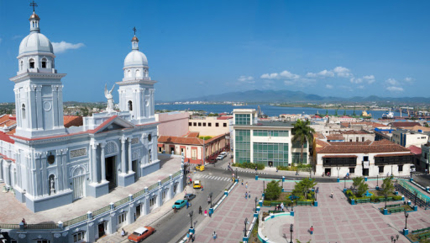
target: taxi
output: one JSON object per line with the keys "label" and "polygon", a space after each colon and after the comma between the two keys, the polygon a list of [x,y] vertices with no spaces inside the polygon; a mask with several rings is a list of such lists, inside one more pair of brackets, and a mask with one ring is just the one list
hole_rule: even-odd
{"label": "taxi", "polygon": [[202,185],[200,181],[199,180],[195,180],[193,183],[193,188],[196,189],[201,189],[202,187]]}
{"label": "taxi", "polygon": [[205,169],[204,165],[198,165],[194,168],[198,171],[204,171]]}

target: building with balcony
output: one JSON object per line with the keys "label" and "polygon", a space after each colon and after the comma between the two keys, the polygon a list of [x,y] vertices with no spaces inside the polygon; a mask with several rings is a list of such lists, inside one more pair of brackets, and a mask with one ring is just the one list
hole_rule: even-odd
{"label": "building with balcony", "polygon": [[408,176],[413,162],[413,155],[410,150],[387,140],[378,141],[352,142],[325,142],[317,139],[314,154],[316,162],[315,165],[315,173],[319,175],[330,173],[333,176],[343,177],[348,173],[352,176],[367,176],[376,177],[377,175],[384,176],[390,175],[399,176]]}

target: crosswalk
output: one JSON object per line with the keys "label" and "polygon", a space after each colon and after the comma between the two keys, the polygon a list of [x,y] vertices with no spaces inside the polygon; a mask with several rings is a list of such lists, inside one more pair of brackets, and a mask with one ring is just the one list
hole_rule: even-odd
{"label": "crosswalk", "polygon": [[233,180],[229,177],[218,176],[206,175],[201,175],[203,176],[199,176],[199,177],[195,179],[206,179],[213,180],[225,181],[229,181]]}
{"label": "crosswalk", "polygon": [[[255,174],[255,170],[247,169],[237,169],[238,172],[242,172],[247,173]],[[266,175],[269,173],[263,172],[258,171],[257,174],[260,175]],[[231,170],[229,171],[235,172],[236,170],[235,166],[234,168],[233,166],[233,171]],[[229,170],[227,166],[226,168],[224,168],[225,170]]]}

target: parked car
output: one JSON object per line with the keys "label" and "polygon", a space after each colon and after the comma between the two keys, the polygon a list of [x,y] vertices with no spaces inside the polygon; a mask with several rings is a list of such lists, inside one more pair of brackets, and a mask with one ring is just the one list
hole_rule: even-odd
{"label": "parked car", "polygon": [[201,189],[202,185],[200,181],[199,180],[195,180],[193,183],[193,188],[196,189]]}
{"label": "parked car", "polygon": [[205,170],[205,166],[203,165],[199,165],[194,168],[198,171],[204,171]]}
{"label": "parked car", "polygon": [[155,230],[154,228],[149,226],[144,226],[146,227],[141,227],[137,229],[131,234],[128,236],[128,240],[131,242],[140,242],[142,241],[155,232]]}
{"label": "parked car", "polygon": [[223,155],[225,158],[227,156],[227,152],[223,151],[225,152],[221,152],[220,155]]}
{"label": "parked car", "polygon": [[221,155],[217,155],[219,156],[215,159],[218,160],[222,160],[224,157]]}
{"label": "parked car", "polygon": [[173,209],[177,208],[175,209],[179,209],[185,206],[187,201],[188,200],[177,200],[172,207]]}
{"label": "parked car", "polygon": [[196,195],[194,194],[187,194],[184,196],[184,200],[190,201],[196,197]]}

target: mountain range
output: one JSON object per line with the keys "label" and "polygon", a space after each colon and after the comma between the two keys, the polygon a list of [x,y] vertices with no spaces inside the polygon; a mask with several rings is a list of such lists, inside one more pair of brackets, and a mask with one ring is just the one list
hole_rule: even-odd
{"label": "mountain range", "polygon": [[398,103],[430,103],[430,98],[426,97],[399,97],[395,98],[391,97],[381,97],[373,95],[366,97],[357,96],[349,98],[336,97],[330,96],[324,96],[313,94],[308,94],[300,91],[278,90],[248,90],[250,91],[236,92],[231,92],[220,94],[184,99],[174,101],[195,101],[218,102],[228,101],[237,102],[264,102],[273,103],[296,102],[298,103],[303,102],[322,103],[327,102],[359,102],[363,103],[370,102],[384,102],[388,101]]}

